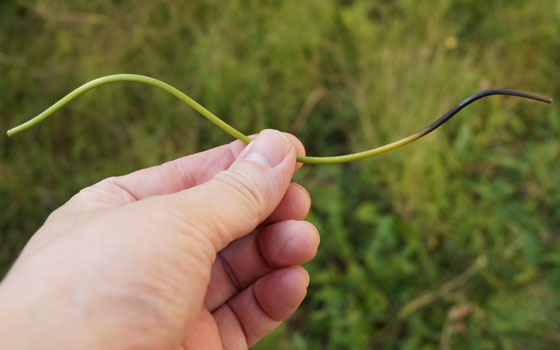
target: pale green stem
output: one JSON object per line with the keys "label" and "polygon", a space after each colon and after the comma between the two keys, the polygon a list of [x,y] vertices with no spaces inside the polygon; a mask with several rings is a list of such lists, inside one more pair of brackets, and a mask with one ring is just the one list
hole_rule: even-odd
{"label": "pale green stem", "polygon": [[[176,88],[160,80],[146,76],[134,74],[115,74],[93,80],[79,87],[68,94],[44,111],[30,120],[7,131],[8,136],[13,136],[36,125],[79,96],[93,88],[106,84],[114,82],[127,81],[144,83],[161,88],[180,99],[227,133],[247,144],[251,142],[251,139],[225,122],[191,98]],[[302,163],[315,164],[330,164],[347,162],[377,155],[401,147],[422,137],[440,126],[467,105],[482,97],[499,94],[530,98],[541,102],[552,103],[551,99],[547,97],[518,91],[502,89],[484,91],[472,96],[465,100],[427,127],[414,134],[402,139],[380,147],[361,152],[346,155],[325,157],[298,156],[297,161]]]}

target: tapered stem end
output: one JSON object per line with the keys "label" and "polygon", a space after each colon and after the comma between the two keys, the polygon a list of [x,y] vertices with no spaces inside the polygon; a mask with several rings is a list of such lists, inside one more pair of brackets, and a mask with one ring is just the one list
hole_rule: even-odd
{"label": "tapered stem end", "polygon": [[536,94],[527,94],[530,95],[529,97],[535,100],[549,104],[552,104],[553,102],[552,98],[544,95]]}

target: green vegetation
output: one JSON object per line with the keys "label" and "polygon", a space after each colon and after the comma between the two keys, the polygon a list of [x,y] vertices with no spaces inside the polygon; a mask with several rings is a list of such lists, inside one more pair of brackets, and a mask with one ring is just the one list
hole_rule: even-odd
{"label": "green vegetation", "polygon": [[[0,129],[4,131],[38,113],[77,86],[99,76],[123,72],[151,75],[173,84],[245,134],[269,127],[296,133],[312,156],[355,152],[399,139],[423,127],[460,100],[486,87],[504,87],[544,93],[557,100],[560,95],[560,6],[556,0],[358,1],[230,1],[24,0],[0,2]],[[490,97],[470,107],[440,130],[416,143],[379,157],[341,165],[304,166],[295,178],[310,190],[314,203],[309,219],[319,227],[323,239],[318,258],[307,266],[312,278],[307,300],[291,321],[266,339],[258,349],[552,349],[560,346],[560,157],[560,107],[504,97]],[[42,125],[14,138],[0,137],[0,274],[5,273],[30,235],[40,226],[48,214],[81,188],[108,176],[122,174],[231,141],[228,137],[175,98],[153,88],[125,83],[102,87],[85,95]]]}

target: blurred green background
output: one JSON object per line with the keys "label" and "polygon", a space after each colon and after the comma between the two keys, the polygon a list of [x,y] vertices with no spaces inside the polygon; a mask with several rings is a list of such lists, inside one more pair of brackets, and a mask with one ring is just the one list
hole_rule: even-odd
{"label": "blurred green background", "polygon": [[[419,130],[462,99],[487,87],[505,87],[543,93],[557,99],[560,95],[560,3],[556,0],[436,0],[194,1],[25,0],[0,2],[0,130],[5,130],[33,116],[82,83],[102,75],[126,72],[150,75],[171,83],[247,134],[269,127],[292,132],[302,139],[310,155],[332,155],[361,150],[389,142]],[[547,349],[560,348],[560,107],[504,97],[491,97],[475,104],[433,134],[409,146],[375,158],[342,165],[304,166],[295,179],[308,188],[314,201],[309,218],[323,234],[318,259],[306,265],[312,278],[306,301],[290,321],[255,347],[259,349]],[[228,142],[232,139],[172,96],[149,86],[121,83],[100,88],[86,94],[40,126],[14,138],[0,137],[0,277],[5,273],[25,243],[50,212],[83,187],[101,180]]]}

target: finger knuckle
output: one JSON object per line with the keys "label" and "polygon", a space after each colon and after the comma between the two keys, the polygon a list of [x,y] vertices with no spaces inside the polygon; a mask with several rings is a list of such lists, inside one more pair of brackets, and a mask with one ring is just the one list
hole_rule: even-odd
{"label": "finger knuckle", "polygon": [[232,169],[219,173],[215,178],[215,180],[222,182],[231,190],[233,199],[241,206],[249,210],[253,211],[253,217],[260,218],[267,207],[268,203],[268,196],[266,193],[266,187],[264,183],[264,179],[257,176],[253,176],[250,178],[242,172]]}

